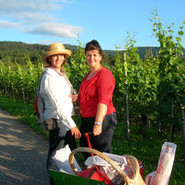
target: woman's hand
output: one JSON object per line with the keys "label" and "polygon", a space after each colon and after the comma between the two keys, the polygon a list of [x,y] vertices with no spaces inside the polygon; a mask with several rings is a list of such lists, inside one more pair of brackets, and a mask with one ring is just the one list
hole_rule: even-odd
{"label": "woman's hand", "polygon": [[74,94],[76,95],[69,95],[70,99],[71,97],[72,102],[76,102],[78,99],[78,94]]}
{"label": "woman's hand", "polygon": [[71,135],[73,136],[74,134],[75,139],[81,138],[81,134],[78,128],[76,126],[72,128],[71,129]]}
{"label": "woman's hand", "polygon": [[72,101],[75,102],[78,100],[78,94],[74,95],[72,95]]}
{"label": "woman's hand", "polygon": [[101,134],[102,132],[102,125],[99,125],[95,124],[93,128],[93,132],[94,136],[97,136]]}

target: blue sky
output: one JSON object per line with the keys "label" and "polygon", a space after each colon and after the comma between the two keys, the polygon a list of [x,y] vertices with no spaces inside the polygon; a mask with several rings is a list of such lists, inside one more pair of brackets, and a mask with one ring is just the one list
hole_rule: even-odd
{"label": "blue sky", "polygon": [[[127,33],[136,40],[135,46],[160,46],[154,35],[151,19],[152,17],[152,12],[156,9],[164,26],[168,26],[174,23],[173,29],[175,35],[185,19],[185,0],[101,0],[22,0],[0,0],[0,41],[19,41],[29,43],[50,44],[56,42],[61,42],[64,44],[69,44],[78,45],[78,40],[83,44],[93,39],[98,40],[103,49],[115,49],[118,47],[124,49]],[[183,36],[183,46],[185,45],[185,41]]]}

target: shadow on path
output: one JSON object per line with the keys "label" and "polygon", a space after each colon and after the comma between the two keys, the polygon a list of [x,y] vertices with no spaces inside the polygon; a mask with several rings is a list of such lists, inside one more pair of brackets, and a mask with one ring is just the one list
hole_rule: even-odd
{"label": "shadow on path", "polygon": [[41,136],[33,132],[31,128],[30,128],[19,120],[7,113],[6,111],[0,110],[0,185],[49,185],[49,182],[46,169],[46,161],[48,149],[48,141]]}

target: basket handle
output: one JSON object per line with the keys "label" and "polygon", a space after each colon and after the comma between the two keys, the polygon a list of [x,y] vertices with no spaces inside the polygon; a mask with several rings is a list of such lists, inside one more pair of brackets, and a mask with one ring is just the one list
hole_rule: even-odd
{"label": "basket handle", "polygon": [[77,174],[78,174],[77,168],[75,167],[73,159],[74,155],[78,152],[81,152],[92,153],[99,156],[99,157],[103,159],[113,167],[119,174],[122,178],[125,183],[131,182],[130,181],[131,179],[127,176],[121,168],[112,160],[101,152],[100,152],[97,150],[85,147],[80,147],[72,151],[69,157],[69,164],[70,164],[73,171]]}

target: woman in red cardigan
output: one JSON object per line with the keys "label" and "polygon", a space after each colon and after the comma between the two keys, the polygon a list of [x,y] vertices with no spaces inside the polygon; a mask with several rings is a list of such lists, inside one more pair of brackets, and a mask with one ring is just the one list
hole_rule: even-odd
{"label": "woman in red cardigan", "polygon": [[[86,76],[82,82],[79,91],[79,104],[80,112],[82,120],[81,128],[80,129],[81,133],[90,132],[90,139],[92,148],[96,149],[102,152],[106,152],[111,153],[111,145],[112,139],[117,122],[116,111],[113,105],[112,98],[113,93],[115,85],[115,80],[112,74],[109,70],[102,66],[101,61],[103,56],[103,52],[99,44],[96,40],[92,40],[91,42],[87,43],[85,48],[85,52],[87,63],[90,68],[90,72]],[[85,136],[82,136],[80,140],[80,146],[84,147],[88,147],[87,142]]]}

